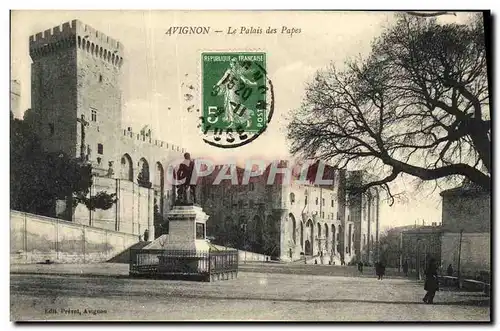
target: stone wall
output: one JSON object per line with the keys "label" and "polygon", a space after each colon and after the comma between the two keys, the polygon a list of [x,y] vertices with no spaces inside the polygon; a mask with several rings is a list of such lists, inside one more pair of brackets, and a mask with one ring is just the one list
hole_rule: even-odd
{"label": "stone wall", "polygon": [[126,250],[139,241],[139,236],[125,233],[96,228],[52,218],[15,211],[10,212],[10,263],[37,263],[49,260],[61,263],[78,263],[101,262],[106,261]]}
{"label": "stone wall", "polygon": [[[238,250],[238,260],[240,264],[246,262],[264,262],[271,261],[271,256],[243,250]],[[214,245],[217,249],[222,250],[222,251],[226,249],[230,250],[234,250],[235,248],[221,246],[219,245]]]}
{"label": "stone wall", "polygon": [[[491,271],[491,257],[490,253],[491,241],[490,233],[463,233],[461,247],[460,262],[463,277],[473,277],[480,271]],[[458,269],[458,260],[460,241],[460,233],[450,233],[448,232],[443,234],[442,239],[442,247],[441,258],[443,270],[445,270],[451,263],[455,274]]]}
{"label": "stone wall", "polygon": [[84,205],[80,204],[75,208],[74,217],[74,223],[85,225],[136,235],[143,235],[145,230],[149,229],[149,235],[151,239],[155,238],[154,215],[154,190],[141,187],[137,184],[129,181],[103,177],[94,177],[92,189],[93,195],[105,190],[108,194],[115,193],[118,199],[116,204],[107,210],[96,210],[91,213]]}
{"label": "stone wall", "polygon": [[491,212],[491,195],[485,192],[460,192],[457,194],[451,194],[443,195],[442,212],[442,225],[445,230],[451,232],[459,232],[460,230],[464,230],[464,232],[477,233],[490,232]]}

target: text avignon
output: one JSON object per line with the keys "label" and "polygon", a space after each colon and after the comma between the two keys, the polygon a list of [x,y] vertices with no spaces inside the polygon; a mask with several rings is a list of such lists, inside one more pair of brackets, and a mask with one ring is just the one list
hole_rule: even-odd
{"label": "text avignon", "polygon": [[210,27],[198,26],[181,26],[179,27],[171,27],[167,30],[165,34],[169,35],[173,35],[178,34],[178,35],[187,34],[209,34],[210,30]]}

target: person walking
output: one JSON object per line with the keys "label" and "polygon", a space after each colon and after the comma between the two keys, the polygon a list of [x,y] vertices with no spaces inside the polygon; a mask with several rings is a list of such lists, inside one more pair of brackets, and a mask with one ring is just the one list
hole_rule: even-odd
{"label": "person walking", "polygon": [[375,270],[377,277],[378,280],[381,280],[382,278],[382,271],[381,264],[380,262],[376,262],[375,265]]}
{"label": "person walking", "polygon": [[447,269],[447,274],[448,276],[452,276],[453,274],[453,269],[452,264],[449,264],[448,268]]}
{"label": "person walking", "polygon": [[424,290],[427,291],[423,299],[422,299],[424,303],[433,304],[435,294],[439,289],[436,261],[434,258],[431,258],[427,267],[425,271],[425,277],[426,277],[424,286]]}
{"label": "person walking", "polygon": [[409,265],[408,264],[407,260],[405,260],[402,267],[404,275],[407,276],[408,276]]}

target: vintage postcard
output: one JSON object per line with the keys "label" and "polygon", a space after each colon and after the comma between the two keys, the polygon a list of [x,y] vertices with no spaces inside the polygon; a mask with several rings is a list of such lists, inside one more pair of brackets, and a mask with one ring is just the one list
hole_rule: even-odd
{"label": "vintage postcard", "polygon": [[177,11],[173,10],[59,11],[11,10],[10,149],[10,315],[12,321],[339,321],[491,322],[491,126],[489,86],[492,48],[490,12],[462,11]]}

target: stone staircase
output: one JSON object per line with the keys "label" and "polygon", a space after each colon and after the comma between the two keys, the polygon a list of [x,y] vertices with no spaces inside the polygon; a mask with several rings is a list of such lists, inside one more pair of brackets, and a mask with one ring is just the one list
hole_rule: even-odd
{"label": "stone staircase", "polygon": [[[330,256],[323,256],[323,258],[322,258],[318,255],[314,255],[316,256],[306,256],[306,263],[304,263],[304,258],[302,257],[301,259],[290,262],[290,263],[295,264],[305,264],[312,265],[316,264],[315,262],[316,260],[318,265],[329,265],[330,260]],[[334,266],[335,265],[341,265],[340,255],[337,255],[333,257]]]}
{"label": "stone staircase", "polygon": [[150,241],[140,241],[131,246],[119,254],[115,256],[106,262],[113,263],[127,263],[127,265],[130,261],[130,250],[133,249],[141,249],[150,244],[152,242]]}

